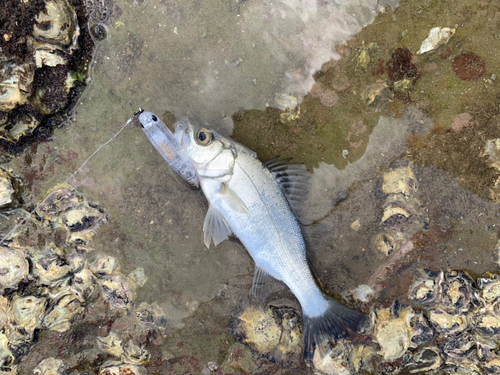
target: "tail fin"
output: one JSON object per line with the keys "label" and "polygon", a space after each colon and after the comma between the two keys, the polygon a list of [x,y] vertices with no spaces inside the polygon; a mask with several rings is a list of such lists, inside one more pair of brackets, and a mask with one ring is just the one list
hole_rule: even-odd
{"label": "tail fin", "polygon": [[357,332],[366,318],[363,314],[341,305],[333,299],[329,299],[329,306],[323,315],[314,317],[303,316],[304,355],[306,360],[312,360],[314,355],[315,348],[325,340],[335,338],[342,338],[348,335],[347,329]]}

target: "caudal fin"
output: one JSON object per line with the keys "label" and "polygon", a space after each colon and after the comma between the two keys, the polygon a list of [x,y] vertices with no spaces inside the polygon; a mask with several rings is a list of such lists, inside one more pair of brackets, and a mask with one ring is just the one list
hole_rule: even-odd
{"label": "caudal fin", "polygon": [[357,332],[362,324],[365,320],[365,315],[341,305],[332,299],[329,299],[329,307],[322,316],[310,317],[306,315],[303,316],[304,355],[306,360],[312,360],[314,355],[315,348],[325,340],[334,338],[336,339],[346,337],[348,334],[347,329]]}

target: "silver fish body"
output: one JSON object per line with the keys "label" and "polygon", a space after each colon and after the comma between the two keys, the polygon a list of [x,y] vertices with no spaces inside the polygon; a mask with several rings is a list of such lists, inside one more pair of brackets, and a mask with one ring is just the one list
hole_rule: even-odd
{"label": "silver fish body", "polygon": [[144,111],[139,114],[139,121],[144,132],[150,141],[161,155],[178,174],[187,182],[193,186],[199,186],[199,181],[195,170],[189,159],[175,138],[173,134],[163,122],[154,114],[150,112]]}
{"label": "silver fish body", "polygon": [[[256,154],[234,141],[205,128],[197,129],[185,117],[183,122],[178,122],[175,137],[191,161],[198,176],[201,187],[209,203],[209,209],[204,223],[205,243],[209,248],[212,239],[216,245],[232,234],[238,237],[250,254],[255,262],[254,286],[261,278],[270,276],[285,283],[296,297],[302,308],[304,323],[304,354],[306,359],[312,359],[314,348],[321,340],[330,337],[344,337],[347,333],[346,328],[356,331],[364,319],[364,315],[344,307],[322,292],[315,280],[309,267],[306,256],[306,247],[299,224],[283,191],[284,186],[280,186],[273,173],[256,158]],[[293,176],[288,176],[287,184],[289,196],[294,194],[301,182],[294,183]]]}

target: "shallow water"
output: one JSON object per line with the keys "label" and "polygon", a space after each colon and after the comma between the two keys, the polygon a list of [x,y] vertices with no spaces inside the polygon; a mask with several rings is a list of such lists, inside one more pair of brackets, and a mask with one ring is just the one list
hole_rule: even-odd
{"label": "shallow water", "polygon": [[[404,302],[409,285],[422,268],[467,270],[473,275],[499,270],[494,256],[500,222],[498,189],[494,184],[498,175],[482,154],[487,140],[498,138],[498,82],[492,77],[500,67],[498,50],[486,46],[497,43],[500,14],[492,2],[469,6],[467,2],[455,2],[452,10],[447,2],[407,2],[343,1],[338,3],[309,1],[146,1],[116,0],[107,29],[108,37],[99,43],[88,86],[68,123],[54,132],[53,140],[29,147],[9,165],[25,183],[25,201],[38,202],[48,190],[72,174],[93,151],[115,134],[140,107],[160,115],[169,124],[173,114],[194,116],[256,151],[262,160],[279,155],[305,163],[312,173],[310,197],[303,214],[305,234],[321,284],[337,297],[363,283],[378,290],[374,299],[378,305],[390,305],[395,298]],[[202,242],[202,227],[207,204],[201,192],[188,187],[170,169],[139,128],[130,124],[114,141],[100,151],[70,183],[106,209],[111,220],[99,229],[92,254],[110,254],[117,258],[125,275],[139,266],[145,269],[149,280],[138,292],[137,302],[157,302],[167,315],[167,330],[154,351],[148,373],[201,373],[213,362],[220,366],[227,358],[229,349],[237,340],[235,317],[253,302],[249,295],[254,265],[243,247],[232,239],[208,250]],[[388,80],[386,64],[396,48],[408,48],[414,55],[431,28],[439,25],[458,28],[450,42],[433,54],[413,56],[418,61],[419,77],[382,107],[368,106],[361,93],[379,80]],[[471,81],[458,78],[451,65],[456,55],[473,51],[486,62],[486,73]],[[413,174],[411,194],[383,192],[384,173],[409,166]],[[289,364],[259,356],[251,371],[307,371],[298,355]],[[19,370],[27,375],[43,356],[57,356],[42,335]],[[384,212],[395,195],[410,215],[383,221]],[[475,125],[450,131],[454,118],[461,113],[472,114]],[[272,306],[297,307],[291,295],[282,293],[268,301]],[[395,238],[388,256],[377,248],[381,234]],[[406,241],[412,241],[414,249],[402,259],[394,256]],[[128,329],[122,321],[113,330]]]}

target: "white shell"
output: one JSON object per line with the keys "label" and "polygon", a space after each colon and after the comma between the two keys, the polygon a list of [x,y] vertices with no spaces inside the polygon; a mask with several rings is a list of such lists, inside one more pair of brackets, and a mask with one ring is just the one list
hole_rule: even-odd
{"label": "white shell", "polygon": [[437,49],[441,45],[446,44],[455,33],[456,29],[452,29],[447,27],[435,27],[430,30],[429,35],[423,42],[417,54],[421,54]]}

